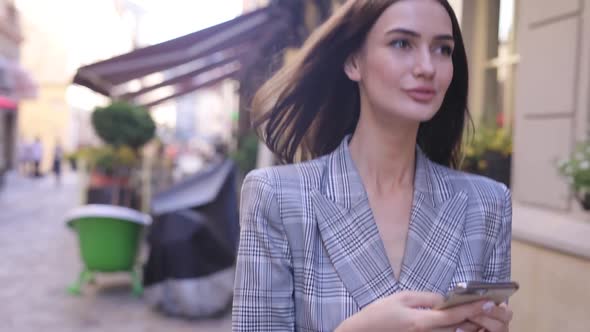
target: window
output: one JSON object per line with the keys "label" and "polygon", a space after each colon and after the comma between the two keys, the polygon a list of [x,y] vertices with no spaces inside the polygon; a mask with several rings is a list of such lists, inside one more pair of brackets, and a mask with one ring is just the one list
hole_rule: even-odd
{"label": "window", "polygon": [[490,47],[484,69],[485,73],[484,94],[485,98],[482,119],[484,125],[488,125],[502,127],[510,129],[513,123],[514,109],[515,71],[519,61],[519,56],[516,52],[516,40],[515,36],[516,18],[516,0],[499,0],[497,32],[490,36],[497,36],[497,40],[491,40],[489,45],[497,45],[497,47]]}

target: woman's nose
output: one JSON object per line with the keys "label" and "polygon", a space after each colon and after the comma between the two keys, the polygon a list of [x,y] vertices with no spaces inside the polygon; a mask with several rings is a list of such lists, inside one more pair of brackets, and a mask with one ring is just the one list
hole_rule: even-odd
{"label": "woman's nose", "polygon": [[413,71],[415,76],[417,77],[432,78],[435,73],[435,68],[430,50],[420,50],[420,52],[417,52]]}

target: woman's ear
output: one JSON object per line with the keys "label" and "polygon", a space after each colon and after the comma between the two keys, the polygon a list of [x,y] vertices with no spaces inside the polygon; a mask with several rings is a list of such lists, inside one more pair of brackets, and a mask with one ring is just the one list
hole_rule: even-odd
{"label": "woman's ear", "polygon": [[358,83],[361,79],[360,69],[358,65],[358,57],[356,53],[351,55],[350,55],[346,60],[344,64],[344,70],[349,79]]}

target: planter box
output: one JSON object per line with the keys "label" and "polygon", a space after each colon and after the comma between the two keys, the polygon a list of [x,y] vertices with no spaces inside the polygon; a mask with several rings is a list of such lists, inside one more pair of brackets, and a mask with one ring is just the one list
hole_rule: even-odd
{"label": "planter box", "polygon": [[116,206],[95,204],[82,206],[73,210],[67,217],[67,225],[73,229],[78,235],[80,254],[84,267],[78,279],[68,290],[74,294],[79,294],[85,283],[93,279],[93,272],[111,272],[126,271],[131,273],[133,282],[133,290],[136,295],[142,294],[141,280],[137,271],[136,260],[139,246],[141,230],[151,223],[151,217],[142,213],[128,208]]}
{"label": "planter box", "polygon": [[484,154],[484,160],[486,161],[487,165],[486,169],[483,170],[481,174],[488,177],[505,184],[506,186],[510,187],[511,163],[511,155],[506,156],[498,152],[489,151]]}
{"label": "planter box", "polygon": [[123,206],[138,210],[141,208],[141,197],[136,191],[130,188],[115,186],[105,186],[101,187],[91,187],[86,190],[86,204],[105,204]]}
{"label": "planter box", "polygon": [[[498,152],[492,151],[487,151],[481,160],[471,159],[466,159],[462,166],[462,170],[466,172],[485,176],[505,184],[506,186],[510,187],[511,175],[511,155],[507,156]],[[480,167],[479,162],[482,160],[485,167]]]}
{"label": "planter box", "polygon": [[93,172],[90,174],[89,185],[91,187],[101,187],[116,186],[120,186],[124,187],[129,185],[129,177],[118,177],[106,175],[102,173],[97,172]]}

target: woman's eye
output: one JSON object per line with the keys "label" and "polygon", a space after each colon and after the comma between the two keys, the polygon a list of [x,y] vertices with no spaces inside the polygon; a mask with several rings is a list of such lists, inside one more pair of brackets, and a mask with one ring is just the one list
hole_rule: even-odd
{"label": "woman's eye", "polygon": [[391,42],[391,46],[395,47],[393,48],[398,48],[402,49],[409,48],[410,46],[410,44],[408,40],[401,39],[403,40],[395,40]]}
{"label": "woman's eye", "polygon": [[451,46],[447,45],[442,45],[438,47],[437,46],[436,52],[442,54],[446,56],[452,56],[453,52],[453,48]]}

